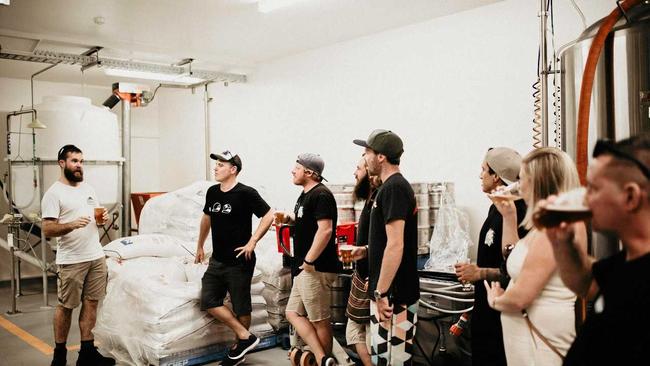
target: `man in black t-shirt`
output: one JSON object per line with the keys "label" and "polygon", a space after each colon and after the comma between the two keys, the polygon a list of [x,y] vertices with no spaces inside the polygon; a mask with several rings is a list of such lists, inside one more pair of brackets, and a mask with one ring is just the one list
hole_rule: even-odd
{"label": "man in black t-shirt", "polygon": [[[369,331],[370,313],[370,297],[367,290],[368,284],[368,262],[367,257],[356,261],[355,269],[352,276],[351,287],[346,313],[348,320],[346,327],[346,339],[348,346],[354,346],[361,363],[365,366],[371,366],[372,362],[367,344],[367,339]],[[354,175],[356,182],[353,192],[353,201],[363,201],[364,205],[358,220],[355,246],[364,247],[368,244],[371,208],[377,193],[377,189],[381,184],[379,177],[369,175],[365,158],[361,158],[356,168]]]}
{"label": "man in black t-shirt", "polygon": [[416,329],[418,302],[420,296],[417,266],[417,214],[415,196],[410,184],[402,175],[399,168],[400,158],[403,152],[402,140],[395,133],[385,130],[374,130],[367,140],[354,140],[355,144],[365,147],[365,157],[369,174],[379,176],[383,184],[379,189],[371,210],[369,236],[367,253],[356,249],[353,254],[357,259],[367,254],[369,261],[369,282],[368,291],[371,296],[371,323],[372,345],[371,356],[374,365],[412,365],[413,341]]}
{"label": "man in black t-shirt", "polygon": [[[526,214],[526,205],[523,199],[512,200],[508,199],[498,199],[491,197],[495,202],[489,209],[487,217],[480,231],[479,238],[476,264],[470,263],[459,263],[455,265],[456,274],[460,281],[474,282],[474,308],[471,313],[471,334],[472,366],[493,366],[506,365],[506,361],[500,317],[500,312],[494,310],[488,305],[485,287],[481,281],[501,281],[502,288],[506,288],[509,279],[500,269],[505,265],[503,248],[508,245],[515,245],[527,232],[526,228],[519,226]],[[496,147],[488,150],[482,163],[480,177],[482,191],[487,194],[518,181],[521,162],[521,156],[515,150],[504,147]],[[508,228],[517,226],[517,231]],[[509,219],[517,223],[508,224]]]}
{"label": "man in black t-shirt", "polygon": [[[217,162],[214,171],[216,181],[221,183],[208,188],[201,221],[195,262],[200,263],[205,259],[203,245],[210,230],[212,234],[213,251],[206,271],[202,279],[201,298],[201,308],[231,328],[238,338],[238,342],[229,350],[228,357],[235,363],[241,362],[244,355],[259,343],[259,339],[248,331],[251,321],[251,282],[256,260],[254,250],[257,243],[268,230],[273,220],[273,213],[268,204],[263,200],[255,189],[237,182],[237,177],[242,168],[240,156],[224,150],[221,154],[213,154],[209,156]],[[255,232],[251,235],[252,229],[252,215],[262,218]],[[227,293],[231,296],[232,310],[223,304]]]}
{"label": "man in black t-shirt", "polygon": [[285,215],[285,223],[294,223],[294,250],[292,264],[293,285],[286,309],[286,317],[300,336],[308,345],[316,358],[318,365],[331,366],[336,364],[336,360],[332,357],[332,331],[330,321],[330,289],[342,267],[337,256],[336,241],[337,206],[333,195],[327,187],[321,183],[324,166],[324,160],[317,154],[306,153],[299,155],[292,173],[294,185],[302,186],[303,190],[297,201],[292,215]]}
{"label": "man in black t-shirt", "polygon": [[547,234],[553,245],[554,253],[563,281],[576,294],[594,299],[594,314],[587,318],[565,358],[564,365],[650,365],[650,353],[647,348],[650,343],[650,258],[650,132],[615,143],[601,140],[596,143],[587,177],[588,188],[585,200],[593,215],[591,223],[594,230],[617,235],[623,245],[623,251],[610,257],[596,261],[581,250],[585,245],[576,243],[575,224],[561,223],[558,227],[547,229]]}

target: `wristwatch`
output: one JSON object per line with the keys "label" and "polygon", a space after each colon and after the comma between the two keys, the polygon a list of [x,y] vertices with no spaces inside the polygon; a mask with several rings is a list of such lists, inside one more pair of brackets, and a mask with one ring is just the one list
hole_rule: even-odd
{"label": "wristwatch", "polygon": [[375,301],[379,301],[380,299],[388,296],[389,295],[389,291],[385,292],[386,293],[381,293],[379,290],[375,289],[373,294]]}

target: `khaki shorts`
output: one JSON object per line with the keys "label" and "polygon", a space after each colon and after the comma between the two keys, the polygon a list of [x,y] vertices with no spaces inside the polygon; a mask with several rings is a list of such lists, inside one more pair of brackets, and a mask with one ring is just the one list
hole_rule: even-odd
{"label": "khaki shorts", "polygon": [[358,344],[366,344],[370,351],[370,337],[366,337],[366,335],[369,331],[369,324],[358,323],[350,319],[348,319],[346,327],[346,339],[347,345],[351,346]]}
{"label": "khaki shorts", "polygon": [[287,312],[294,312],[302,316],[306,316],[312,323],[330,318],[330,290],[338,275],[334,273],[314,272],[303,271],[293,279],[293,284],[286,308]]}
{"label": "khaki shorts", "polygon": [[92,261],[70,264],[64,264],[58,265],[58,297],[59,305],[69,309],[73,309],[80,305],[82,300],[93,300],[97,301],[102,300],[106,293],[107,277],[108,273],[105,258],[103,257]]}

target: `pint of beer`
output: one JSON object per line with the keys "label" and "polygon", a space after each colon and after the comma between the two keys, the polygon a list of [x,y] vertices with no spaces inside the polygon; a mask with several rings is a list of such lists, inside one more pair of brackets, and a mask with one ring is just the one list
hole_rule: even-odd
{"label": "pint of beer", "polygon": [[586,188],[580,187],[561,194],[552,202],[543,207],[538,208],[533,215],[533,222],[535,226],[539,228],[559,226],[563,221],[568,223],[587,220],[591,218],[592,214],[590,210],[585,204]]}
{"label": "pint of beer", "polygon": [[282,211],[275,211],[274,216],[275,214],[275,224],[277,225],[281,225],[284,223],[285,219],[285,213]]}
{"label": "pint of beer", "polygon": [[344,244],[346,245],[340,245],[339,247],[340,259],[343,264],[343,269],[348,270],[354,269],[353,268],[352,250],[356,247],[352,245]]}
{"label": "pint of beer", "polygon": [[100,206],[101,207],[95,207],[94,210],[94,214],[95,220],[97,225],[104,225],[105,223],[103,216],[106,209],[105,208]]}
{"label": "pint of beer", "polygon": [[563,222],[572,223],[570,222],[584,221],[590,219],[592,215],[591,211],[586,208],[579,208],[569,209],[551,206],[550,205],[546,207],[538,209],[533,215],[533,222],[536,227],[541,228],[558,226]]}

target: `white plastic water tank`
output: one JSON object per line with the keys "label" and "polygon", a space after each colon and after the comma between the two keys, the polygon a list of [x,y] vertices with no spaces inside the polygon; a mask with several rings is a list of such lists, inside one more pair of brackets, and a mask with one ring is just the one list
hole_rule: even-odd
{"label": "white plastic water tank", "polygon": [[[46,96],[41,104],[35,105],[39,119],[48,129],[36,130],[36,156],[43,160],[56,160],[59,148],[67,144],[73,144],[81,149],[85,160],[118,160],[121,156],[121,146],[117,116],[106,108],[92,105],[90,98],[71,96]],[[84,181],[94,187],[101,203],[110,207],[118,201],[118,165],[84,165]],[[14,165],[12,172],[12,184],[16,206],[26,206],[33,199],[33,168]],[[18,142],[18,135],[13,134],[11,144],[11,159],[32,160],[32,135],[20,135],[20,146]],[[44,173],[44,187],[46,191],[60,176],[60,168],[56,165],[46,165]],[[31,132],[26,126],[29,118],[25,116],[21,123],[17,117],[12,119],[11,131],[18,131],[22,122],[22,132]],[[24,212],[38,212],[40,207],[40,197],[36,197]]]}

